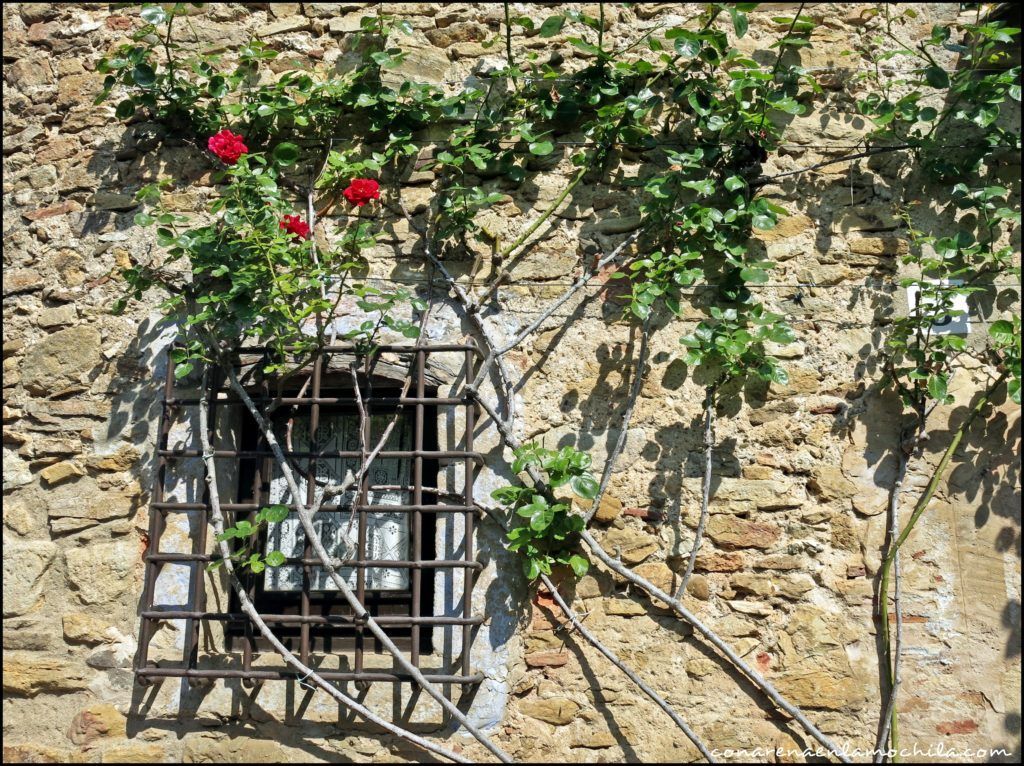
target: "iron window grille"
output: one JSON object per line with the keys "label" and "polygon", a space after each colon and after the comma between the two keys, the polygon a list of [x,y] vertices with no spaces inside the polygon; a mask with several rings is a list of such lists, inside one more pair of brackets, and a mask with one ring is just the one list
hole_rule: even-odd
{"label": "iron window grille", "polygon": [[[342,561],[338,573],[348,581],[360,602],[430,682],[465,687],[483,680],[471,667],[472,633],[484,618],[472,614],[472,583],[481,567],[474,554],[473,476],[483,457],[472,447],[477,405],[462,389],[480,358],[475,344],[381,345],[366,353],[349,344],[329,345],[292,378],[300,387],[267,379],[254,384],[264,349],[243,349],[234,365],[257,406],[268,409],[307,504],[321,499],[322,487],[362,464],[391,419],[397,419],[393,431],[353,492],[330,498],[320,508],[316,523],[329,553]],[[241,401],[219,377],[204,392],[177,381],[167,372],[157,441],[136,674],[141,684],[164,678],[186,678],[196,684],[220,678],[241,678],[246,684],[297,677],[262,640],[221,572],[207,568],[216,558],[205,467],[195,431],[200,401],[206,398],[223,515],[228,526],[270,504],[284,504],[292,511],[287,520],[262,528],[257,551],[282,550],[286,564],[240,577],[265,622],[304,663],[313,663],[326,681],[410,682],[409,674],[382,664],[389,658],[328,579],[298,526],[296,508],[265,438]],[[184,640],[178,647],[157,646],[158,628],[171,622],[178,624]],[[355,365],[366,413],[363,437],[349,370]],[[321,662],[333,656],[336,668]]]}

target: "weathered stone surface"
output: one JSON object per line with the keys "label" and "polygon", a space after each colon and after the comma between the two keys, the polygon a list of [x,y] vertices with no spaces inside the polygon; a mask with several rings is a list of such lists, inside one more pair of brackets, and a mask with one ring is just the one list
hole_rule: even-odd
{"label": "weathered stone surface", "polygon": [[[594,515],[593,519],[599,522],[607,524],[612,522],[621,515],[623,508],[622,502],[608,493],[605,493],[597,510]],[[588,500],[580,500],[579,504],[585,511],[589,511],[592,506],[592,502]]]}
{"label": "weathered stone surface", "polygon": [[768,548],[775,544],[781,538],[781,531],[777,525],[770,522],[758,522],[725,515],[712,516],[708,523],[707,528],[708,535],[715,543],[727,549],[750,548]]}
{"label": "weathered stone surface", "polygon": [[857,486],[845,477],[841,469],[833,466],[818,466],[812,472],[808,487],[815,495],[826,502],[838,499],[849,498],[857,493]]}
{"label": "weathered stone surface", "polygon": [[54,486],[77,478],[86,475],[84,470],[76,461],[63,461],[44,468],[40,473],[44,482],[50,486]]}
{"label": "weathered stone surface", "polygon": [[95,544],[87,547],[67,550],[65,556],[69,584],[80,601],[85,604],[104,604],[116,599],[137,584],[139,578],[134,575],[139,567],[141,550],[139,544],[131,539],[117,542]]}
{"label": "weathered stone surface", "polygon": [[657,541],[651,536],[645,533],[628,528],[612,529],[605,535],[604,542],[606,550],[620,553],[623,561],[628,565],[639,564],[659,549]]}
{"label": "weathered stone surface", "polygon": [[124,737],[126,733],[126,717],[113,706],[108,704],[96,704],[79,711],[73,719],[67,736],[75,745],[87,745],[98,739]]}
{"label": "weathered stone surface", "polygon": [[29,347],[21,366],[22,384],[31,392],[40,395],[53,394],[74,384],[83,382],[87,374],[100,363],[100,333],[92,326],[77,326],[51,334]]}
{"label": "weathered stone surface", "polygon": [[35,608],[41,599],[45,575],[49,570],[57,555],[57,546],[49,541],[27,542],[8,540],[5,536],[3,558],[3,611],[4,617],[24,614]]}
{"label": "weathered stone surface", "polygon": [[559,667],[564,665],[568,662],[569,654],[567,651],[530,652],[523,657],[528,666],[533,668],[552,667]]}
{"label": "weathered stone surface", "polygon": [[71,751],[64,749],[60,749],[34,743],[10,744],[5,743],[3,747],[3,762],[15,764],[24,763],[69,763],[74,761]]}
{"label": "weathered stone surface", "polygon": [[207,737],[193,737],[186,741],[182,759],[183,763],[281,763],[288,762],[293,751],[274,741],[246,738],[214,739]]}
{"label": "weathered stone surface", "polygon": [[36,653],[25,653],[5,652],[3,660],[3,688],[5,693],[31,697],[40,693],[59,694],[84,690],[87,686],[91,672],[83,665],[74,662]]}
{"label": "weathered stone surface", "polygon": [[553,725],[560,726],[570,723],[579,711],[579,705],[570,699],[562,698],[549,698],[532,700],[521,703],[519,707],[522,712],[529,717],[544,721]]}
{"label": "weathered stone surface", "polygon": [[168,753],[165,747],[158,744],[151,744],[128,742],[123,744],[116,744],[104,750],[100,759],[100,763],[160,763],[169,761]]}
{"label": "weathered stone surface", "polygon": [[62,621],[64,638],[69,641],[90,644],[102,643],[109,640],[108,632],[111,626],[107,621],[99,617],[84,613],[74,613],[64,614]]}

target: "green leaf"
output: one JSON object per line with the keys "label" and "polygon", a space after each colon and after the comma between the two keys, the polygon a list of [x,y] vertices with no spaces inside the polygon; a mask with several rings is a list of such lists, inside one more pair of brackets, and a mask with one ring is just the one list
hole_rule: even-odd
{"label": "green leaf", "polygon": [[119,120],[126,120],[133,116],[135,112],[135,104],[131,97],[120,102],[115,109],[115,117]]}
{"label": "green leaf", "polygon": [[286,562],[287,558],[283,552],[276,550],[268,552],[265,558],[265,563],[269,566],[274,567],[278,567],[282,565]]}
{"label": "green leaf", "polygon": [[559,33],[564,25],[566,17],[562,15],[556,15],[547,18],[542,24],[538,33],[540,37],[551,37]]}
{"label": "green leaf", "polygon": [[529,143],[529,151],[533,154],[539,156],[545,156],[550,154],[554,151],[554,146],[552,142],[547,140],[535,141]]}
{"label": "green leaf", "polygon": [[132,78],[136,84],[147,89],[155,83],[156,75],[154,70],[148,63],[140,62],[134,68],[132,72]]}
{"label": "green leaf", "polygon": [[570,479],[570,486],[577,495],[586,499],[594,499],[598,493],[599,487],[599,483],[589,474],[585,474],[580,476],[575,476]]}
{"label": "green leaf", "polygon": [[574,573],[577,577],[581,577],[585,575],[589,569],[590,562],[581,555],[575,554],[570,557],[568,562]]}
{"label": "green leaf", "polygon": [[532,581],[539,577],[541,570],[538,561],[532,558],[529,558],[523,561],[523,571],[528,580]]}
{"label": "green leaf", "polygon": [[991,325],[989,329],[989,335],[995,342],[1001,346],[1006,346],[1012,344],[1014,337],[1014,330],[1013,325],[1010,321],[1004,320],[998,320]]}
{"label": "green leaf", "polygon": [[276,146],[273,152],[274,161],[278,164],[285,167],[295,164],[299,158],[299,149],[297,145],[287,142],[282,142]]}
{"label": "green leaf", "polygon": [[289,514],[289,508],[285,505],[278,504],[265,507],[264,510],[264,517],[268,522],[275,523],[280,523],[286,520]]}
{"label": "green leaf", "polygon": [[731,192],[742,188],[746,185],[744,180],[738,176],[730,176],[724,181],[724,185],[727,190]]}
{"label": "green leaf", "polygon": [[945,400],[947,393],[947,381],[944,375],[934,375],[929,378],[927,385],[928,391],[933,399],[940,402]]}
{"label": "green leaf", "polygon": [[947,72],[941,68],[936,66],[930,66],[925,70],[924,74],[926,82],[932,87],[938,89],[945,89],[949,87],[950,83],[949,77]]}
{"label": "green leaf", "polygon": [[143,20],[152,25],[160,25],[166,21],[167,15],[163,8],[159,5],[152,5],[148,4],[143,6],[140,15]]}
{"label": "green leaf", "polygon": [[735,33],[738,38],[743,38],[748,30],[749,24],[746,14],[741,11],[736,7],[731,7],[730,12]]}

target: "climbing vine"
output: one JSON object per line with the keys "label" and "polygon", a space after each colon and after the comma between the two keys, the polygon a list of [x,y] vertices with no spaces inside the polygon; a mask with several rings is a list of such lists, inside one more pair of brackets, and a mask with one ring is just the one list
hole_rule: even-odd
{"label": "climbing vine", "polygon": [[[175,375],[189,376],[219,365],[262,429],[287,477],[292,475],[265,416],[225,362],[246,341],[268,348],[261,374],[279,379],[302,373],[310,358],[339,334],[332,320],[345,297],[366,315],[340,337],[369,353],[384,331],[418,340],[429,304],[411,289],[384,290],[365,277],[386,216],[403,217],[486,345],[487,361],[470,387],[513,452],[513,482],[496,490],[509,549],[521,556],[524,575],[557,593],[549,577],[559,565],[579,578],[591,567],[588,551],[610,569],[621,571],[586,530],[622,445],[618,445],[600,481],[591,473],[591,456],[570,447],[553,450],[515,438],[515,396],[502,360],[602,267],[627,284],[623,320],[643,322],[644,348],[653,322],[700,314],[695,328],[680,337],[685,363],[705,390],[704,484],[700,517],[680,587],[674,598],[633,573],[630,580],[672,606],[776,704],[840,758],[833,743],[678,601],[694,568],[709,510],[716,410],[725,398],[741,396],[748,379],[784,385],[789,377],[776,352],[797,339],[785,316],[756,298],[775,268],[755,238],[788,212],[770,199],[764,167],[782,148],[789,118],[806,114],[823,92],[813,72],[799,65],[798,50],[812,44],[816,22],[802,11],[772,19],[780,32],[766,64],[738,47],[756,3],[709,3],[686,25],[652,30],[616,48],[607,44],[603,3],[595,17],[574,9],[538,20],[505,10],[503,32],[506,61],[474,85],[455,89],[408,81],[388,86],[387,71],[405,59],[400,40],[413,31],[408,22],[381,12],[366,15],[351,42],[359,60],[344,72],[274,72],[275,49],[256,40],[229,56],[199,54],[181,41],[185,4],[143,4],[133,40],[97,62],[106,79],[96,101],[113,100],[118,120],[155,122],[209,160],[219,195],[204,214],[182,215],[163,204],[175,180],[161,179],[140,189],[137,225],[154,228],[158,252],[124,270],[125,295],[115,312],[159,287],[166,295],[161,308],[180,328]],[[900,16],[884,5],[878,39],[867,53],[875,69],[856,108],[876,126],[852,159],[890,153],[912,158],[910,177],[924,190],[955,180],[946,217],[950,231],[924,230],[913,198],[898,208],[910,240],[901,287],[912,288],[916,303],[891,323],[881,358],[886,384],[899,393],[912,422],[904,439],[878,599],[882,630],[888,642],[888,572],[895,567],[898,616],[898,551],[935,491],[930,484],[906,526],[899,528],[897,497],[909,460],[919,454],[931,410],[952,401],[950,382],[965,354],[990,365],[994,377],[940,460],[936,481],[968,425],[1001,384],[1020,403],[1020,317],[993,321],[984,348],[933,328],[958,314],[957,302],[1020,272],[1008,235],[1021,222],[1013,191],[996,178],[1006,152],[1020,151],[1019,132],[1001,122],[1001,105],[1020,100],[1019,67],[1007,63],[1019,31],[995,21],[935,28],[929,40],[902,42]],[[624,149],[642,154],[652,170],[632,182],[640,201],[638,229],[617,249],[583,266],[584,276],[508,345],[496,344],[480,312],[519,259],[550,225],[550,219],[581,184],[600,183],[613,173]],[[503,243],[482,214],[513,189],[566,159],[572,174],[552,203],[525,221],[513,241]],[[270,506],[251,524],[228,527],[214,514],[226,574],[283,564],[279,551],[261,557],[244,546],[263,524],[281,520],[281,507]],[[443,261],[487,247],[496,273],[481,295],[469,293],[452,278]],[[518,29],[545,39],[559,35],[584,58],[579,68],[535,51],[516,61],[511,40]],[[436,185],[422,224],[416,225],[402,196],[402,179],[423,168],[435,171]],[[884,651],[891,671],[877,746],[897,745],[898,642]],[[668,704],[616,658],[612,661],[663,708],[704,753],[704,745]],[[907,78],[882,76],[886,62],[901,56],[911,61]],[[448,711],[500,759],[506,756],[454,708]],[[478,388],[494,372],[499,403],[487,402]],[[352,595],[321,549],[316,551],[340,591]],[[315,503],[298,513],[312,544]],[[594,504],[590,515],[574,513],[569,492]],[[448,137],[439,143],[426,136],[440,126]],[[583,629],[583,635],[611,659],[611,652]],[[325,488],[324,497],[344,492],[350,484]],[[955,72],[943,63],[951,53],[960,58]],[[581,625],[568,604],[559,603],[575,626]],[[320,686],[351,708],[356,702]]]}

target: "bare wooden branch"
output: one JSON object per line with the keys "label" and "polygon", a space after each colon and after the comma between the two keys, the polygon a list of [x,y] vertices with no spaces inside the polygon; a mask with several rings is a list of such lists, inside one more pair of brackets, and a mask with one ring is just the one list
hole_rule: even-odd
{"label": "bare wooden branch", "polygon": [[207,368],[203,374],[203,395],[199,404],[199,427],[210,505],[210,520],[216,534],[225,570],[238,597],[243,612],[248,616],[262,636],[282,657],[286,663],[302,674],[302,681],[321,689],[341,704],[372,723],[397,736],[451,761],[459,763],[469,763],[467,759],[384,719],[343,692],[338,687],[322,678],[314,669],[306,665],[284,646],[264,621],[234,572],[234,564],[227,541],[220,538],[224,531],[224,522],[217,483],[216,464],[210,438],[209,417],[209,403],[205,393],[207,389],[209,372]]}

